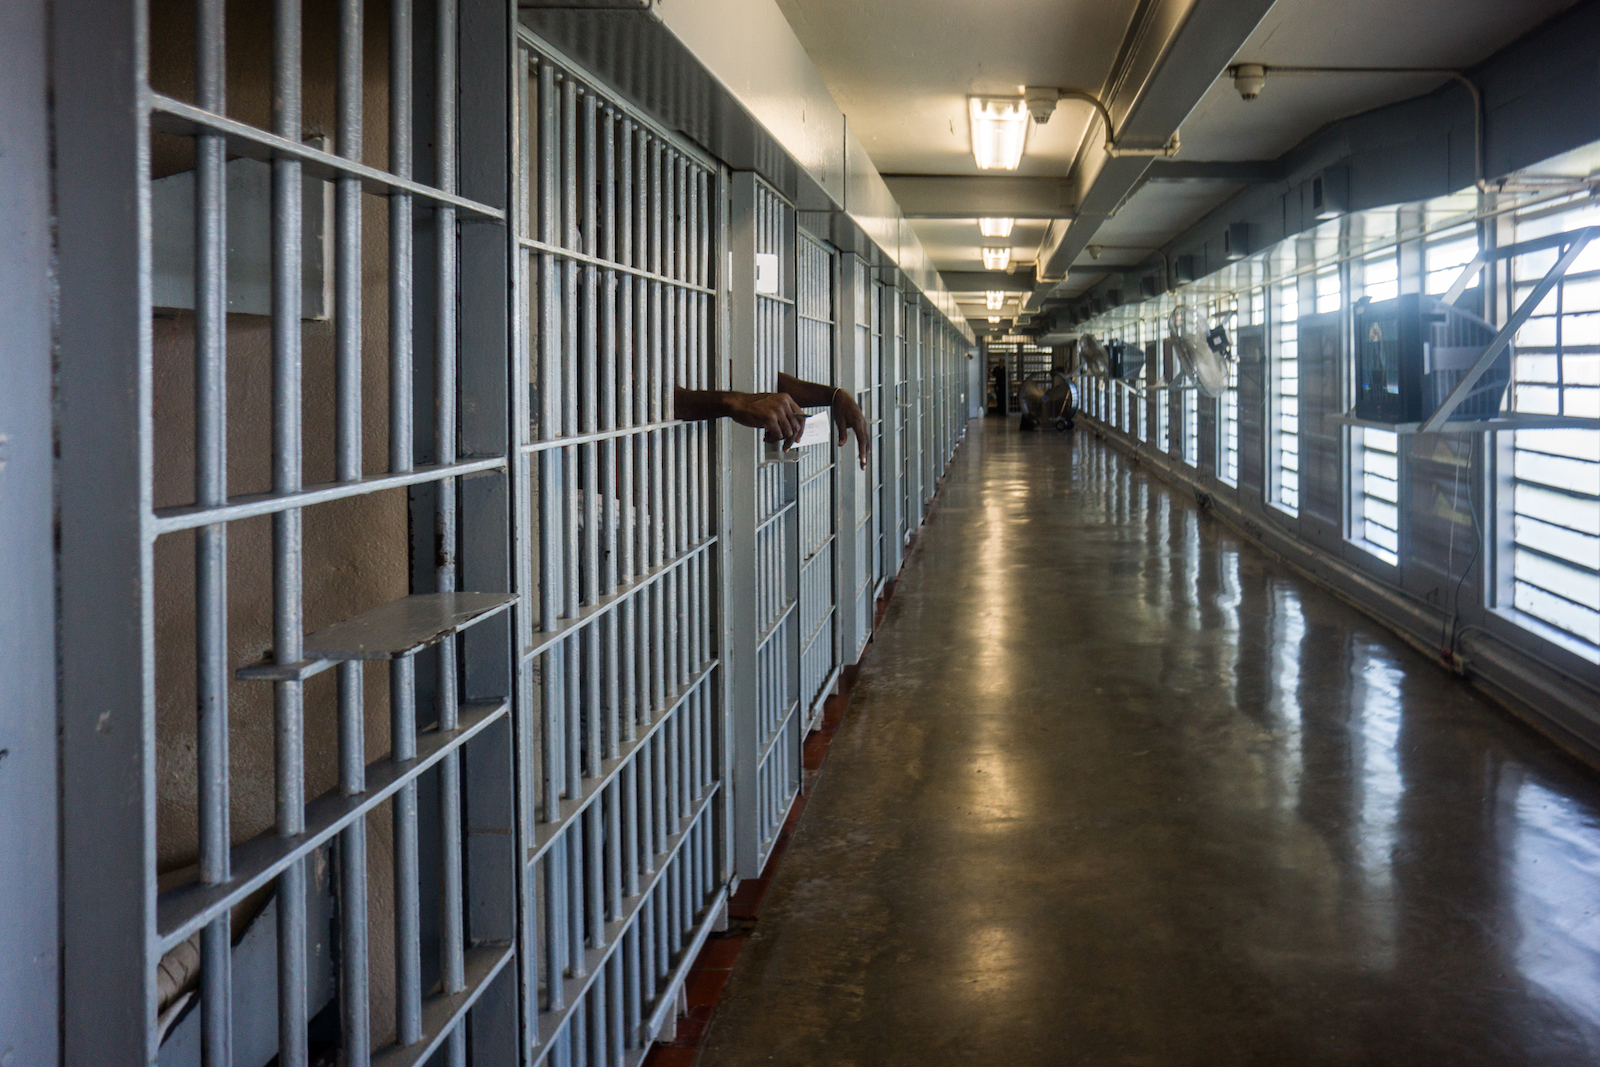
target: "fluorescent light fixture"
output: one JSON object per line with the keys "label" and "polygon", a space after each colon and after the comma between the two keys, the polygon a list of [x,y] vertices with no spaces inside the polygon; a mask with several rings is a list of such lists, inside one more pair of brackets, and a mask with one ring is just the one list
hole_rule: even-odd
{"label": "fluorescent light fixture", "polygon": [[991,311],[1000,310],[1003,306],[1006,294],[1002,291],[986,291],[986,309]]}
{"label": "fluorescent light fixture", "polygon": [[970,97],[969,108],[973,151],[978,167],[983,170],[1015,170],[1023,153],[1030,117],[1023,99]]}
{"label": "fluorescent light fixture", "polygon": [[992,324],[996,324],[1002,321],[1000,316],[988,316],[988,322]]}
{"label": "fluorescent light fixture", "polygon": [[1009,266],[1012,250],[1008,247],[983,247],[982,256],[985,269],[992,270],[1004,270]]}
{"label": "fluorescent light fixture", "polygon": [[1005,238],[1010,236],[1015,222],[1015,218],[979,218],[979,225],[980,233],[985,237]]}

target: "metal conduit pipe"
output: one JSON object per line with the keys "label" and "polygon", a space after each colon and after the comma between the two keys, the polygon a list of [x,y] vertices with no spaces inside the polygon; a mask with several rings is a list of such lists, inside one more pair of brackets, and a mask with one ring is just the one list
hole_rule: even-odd
{"label": "metal conduit pipe", "polygon": [[1259,95],[1262,82],[1270,75],[1434,74],[1447,76],[1465,86],[1472,99],[1474,127],[1474,161],[1475,185],[1481,191],[1488,191],[1485,176],[1484,147],[1484,117],[1481,91],[1465,73],[1454,68],[1384,67],[1274,66],[1262,64],[1235,64],[1226,71],[1245,100],[1253,100]]}
{"label": "metal conduit pipe", "polygon": [[1060,99],[1072,99],[1087,102],[1093,106],[1105,127],[1103,150],[1109,157],[1173,156],[1180,150],[1181,144],[1176,130],[1165,146],[1157,148],[1120,147],[1117,143],[1115,128],[1109,110],[1096,94],[1075,88],[1028,86],[1024,91],[1025,102],[1035,122],[1042,125],[1046,123]]}

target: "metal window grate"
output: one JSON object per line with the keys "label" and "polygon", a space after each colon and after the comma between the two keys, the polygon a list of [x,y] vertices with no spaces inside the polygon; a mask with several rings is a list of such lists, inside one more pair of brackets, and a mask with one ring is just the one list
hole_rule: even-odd
{"label": "metal window grate", "polygon": [[1299,370],[1298,349],[1299,281],[1292,278],[1273,287],[1274,334],[1272,388],[1272,495],[1274,503],[1291,512],[1296,511],[1299,504]]}
{"label": "metal window grate", "polygon": [[[1517,611],[1580,640],[1592,655],[1600,654],[1600,431],[1579,429],[1519,431],[1513,437],[1510,576],[1512,605]],[[1600,253],[1590,246],[1517,334],[1514,373],[1515,407],[1520,412],[1600,417]],[[1514,240],[1522,241],[1591,224],[1598,212],[1588,203],[1558,212],[1531,212],[1514,220]],[[1510,263],[1512,299],[1519,302],[1555,260],[1558,249],[1513,258]]]}

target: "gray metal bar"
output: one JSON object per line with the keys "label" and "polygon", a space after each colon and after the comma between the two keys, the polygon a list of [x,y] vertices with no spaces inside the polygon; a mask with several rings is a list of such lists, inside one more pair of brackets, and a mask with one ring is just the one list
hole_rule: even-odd
{"label": "gray metal bar", "polygon": [[[354,176],[341,177],[336,186],[335,290],[337,479],[344,482],[359,479],[362,472],[362,406],[361,399],[362,343],[361,184]],[[341,0],[339,11],[339,43],[336,110],[338,115],[335,148],[336,154],[356,162],[361,161],[363,136],[363,6],[360,0]],[[222,111],[220,107],[201,104],[209,110]]]}
{"label": "gray metal bar", "polygon": [[[219,136],[196,138],[195,203],[195,379],[196,445],[195,500],[199,507],[216,507],[226,501],[226,200],[225,144]],[[211,885],[226,882],[230,876],[228,650],[226,526],[216,523],[196,531],[196,636],[199,802],[201,880]],[[225,915],[204,927],[201,945],[202,1062],[226,1066],[232,1062],[232,931]],[[202,0],[196,7],[196,99],[199,106],[220,112],[225,106],[224,6],[220,0]]]}
{"label": "gray metal bar", "polygon": [[[301,489],[302,421],[300,324],[302,169],[298,160],[280,157],[274,161],[272,194],[273,489],[281,494]],[[285,1067],[305,1067],[307,1059],[307,971],[305,925],[305,861],[296,860],[278,878],[278,978],[280,1063]],[[276,829],[284,837],[296,836],[304,830],[304,715],[302,683],[295,681],[274,682],[275,712]],[[299,662],[303,631],[301,514],[296,508],[273,515],[274,651],[278,662]],[[277,136],[297,142],[301,139],[301,14],[299,0],[274,0],[273,123]]]}
{"label": "gray metal bar", "polygon": [[[341,949],[339,989],[342,1033],[347,1063],[364,1067],[371,1059],[369,1003],[366,825],[364,816],[353,819],[341,833],[338,853]],[[357,660],[340,664],[338,695],[339,713],[340,791],[347,796],[359,796],[366,788],[363,664]]]}
{"label": "gray metal bar", "polygon": [[[418,819],[417,785],[413,778],[400,787],[394,795],[392,808],[394,861],[395,1025],[397,1043],[405,1047],[421,1040],[421,990]],[[391,758],[398,761],[416,758],[415,657],[408,655],[390,661]]]}
{"label": "gray metal bar", "polygon": [[365,476],[352,483],[337,482],[313,484],[291,492],[273,492],[238,496],[218,507],[184,506],[158,509],[152,524],[152,534],[157,536],[218,523],[231,522],[399,488],[506,467],[506,460],[502,456],[459,461],[446,467],[435,464],[419,465],[401,472]]}
{"label": "gray metal bar", "polygon": [[502,703],[468,705],[461,729],[451,733],[429,732],[413,759],[404,761],[381,760],[367,766],[366,791],[358,797],[345,797],[337,788],[307,805],[307,829],[299,838],[286,841],[271,830],[234,848],[232,881],[216,887],[194,882],[160,895],[156,914],[157,948],[165,953],[227,909],[237,905],[276,876],[290,864],[321,847],[356,818],[367,815],[449,752],[500,719],[507,707]]}
{"label": "gray metal bar", "polygon": [[[398,191],[389,198],[389,469],[393,472],[410,472],[414,463],[413,426],[413,364],[412,333],[414,289],[413,262],[413,205],[411,193]],[[391,0],[389,55],[389,123],[388,136],[389,168],[397,177],[409,181],[412,171],[412,0]]]}
{"label": "gray metal bar", "polygon": [[[454,463],[457,449],[457,296],[458,278],[456,210],[441,204],[435,210],[437,304],[435,308],[435,407],[434,452],[437,463]],[[455,994],[465,990],[462,846],[461,769],[459,752],[447,753],[440,765],[439,792],[441,983],[444,994]],[[457,193],[457,59],[458,41],[456,0],[436,0],[434,117],[435,181],[443,193]],[[435,581],[438,592],[453,592],[457,585],[457,518],[455,481],[450,478],[439,483],[435,500]],[[458,721],[457,662],[458,638],[451,636],[439,644],[436,684],[436,710],[441,730],[455,729]],[[458,1026],[449,1034],[446,1061],[453,1067],[465,1063],[464,1031]]]}
{"label": "gray metal bar", "polygon": [[[475,218],[503,222],[505,211],[461,197],[445,194],[432,187],[410,180],[409,169],[403,175],[391,158],[392,173],[346,160],[340,156],[325,152],[284,135],[268,133],[250,125],[209,112],[158,93],[148,94],[152,126],[156,131],[190,137],[209,131],[225,138],[229,151],[236,155],[265,161],[288,160],[301,164],[306,175],[335,182],[345,175],[354,175],[369,193],[449,207]],[[409,54],[404,67],[409,70]],[[395,19],[397,31],[401,20]]]}

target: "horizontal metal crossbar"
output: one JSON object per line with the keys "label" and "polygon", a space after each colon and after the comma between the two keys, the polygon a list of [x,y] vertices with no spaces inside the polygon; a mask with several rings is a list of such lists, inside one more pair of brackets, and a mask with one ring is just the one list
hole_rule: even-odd
{"label": "horizontal metal crossbar", "polygon": [[158,953],[165,953],[215,918],[227,912],[294,862],[315,850],[356,819],[364,817],[406,783],[414,779],[507,712],[507,702],[464,704],[460,710],[460,727],[450,731],[431,730],[417,737],[417,756],[408,760],[381,759],[366,766],[366,792],[347,796],[334,789],[305,805],[305,832],[287,838],[268,831],[230,850],[233,875],[228,881],[211,885],[190,883],[160,895],[157,904]]}
{"label": "horizontal metal crossbar", "polygon": [[664,995],[658,997],[657,1004],[646,1021],[644,1035],[659,1034],[676,1002],[673,992],[684,984],[699,954],[720,916],[721,911],[727,902],[727,890],[725,886],[719,886],[711,901],[707,905],[697,925],[694,937],[686,944],[664,988]]}
{"label": "horizontal metal crossbar", "polygon": [[833,471],[834,465],[830,463],[814,472],[800,483],[800,489],[803,489]]}
{"label": "horizontal metal crossbar", "polygon": [[[667,839],[667,847],[655,854],[653,871],[641,884],[639,893],[625,899],[622,914],[605,925],[603,935],[604,945],[585,950],[583,975],[562,980],[563,1008],[541,1013],[537,1021],[537,1046],[547,1049],[565,1026],[592,984],[604,971],[605,964],[623,940],[646,902],[668,872],[671,863],[688,837],[689,832],[705,813],[721,789],[721,782],[712,784],[687,815],[680,819],[677,832]],[[718,896],[727,890],[720,886],[697,914],[703,914],[720,903]],[[535,1063],[542,1062],[543,1052],[534,1058]]]}
{"label": "horizontal metal crossbar", "polygon": [[765,646],[772,637],[777,633],[789,616],[798,608],[798,597],[789,601],[783,611],[773,623],[758,636],[757,647],[758,651]]}
{"label": "horizontal metal crossbar", "polygon": [[523,453],[536,453],[561,448],[621,439],[638,435],[693,424],[674,419],[634,426],[547,439],[521,445]]}
{"label": "horizontal metal crossbar", "polygon": [[675,559],[646,573],[632,582],[620,584],[617,592],[603,596],[595,604],[582,608],[578,615],[559,619],[553,629],[540,630],[533,634],[533,643],[523,650],[523,659],[530,659],[548,651],[574,633],[593,622],[642,589],[656,582],[695,556],[704,552],[716,543],[717,538],[713,536],[705,539],[690,548]]}
{"label": "horizontal metal crossbar", "polygon": [[804,570],[809,566],[819,557],[823,550],[833,543],[835,539],[834,533],[829,533],[822,541],[817,544],[811,554],[801,561],[801,569]]}
{"label": "horizontal metal crossbar", "polygon": [[422,1027],[425,1038],[407,1046],[391,1045],[372,1056],[371,1067],[412,1067],[427,1060],[444,1039],[463,1018],[482,993],[514,956],[512,946],[484,945],[466,949],[463,955],[465,986],[461,991],[454,993],[435,992],[422,1001]]}
{"label": "horizontal metal crossbar", "polygon": [[332,181],[344,177],[358,178],[367,192],[380,195],[405,194],[437,206],[453,208],[473,218],[504,222],[505,212],[492,206],[441,191],[437,189],[268,132],[216,113],[153,92],[148,95],[151,129],[184,136],[207,134],[221,135],[230,150],[240,156],[268,162],[285,157],[301,162],[310,176]]}
{"label": "horizontal metal crossbar", "polygon": [[836,613],[836,606],[831,604],[821,616],[814,630],[803,639],[801,649],[802,656],[811,648],[818,636],[826,626],[829,620]]}
{"label": "horizontal metal crossbar", "polygon": [[720,660],[711,660],[678,693],[673,703],[655,717],[648,728],[635,740],[620,744],[617,758],[602,761],[600,774],[584,779],[582,796],[561,801],[556,820],[535,823],[533,843],[526,858],[527,863],[537,862],[571,822],[582,814],[594,800],[610,786],[635,752],[650,740],[681,708],[719,664]]}
{"label": "horizontal metal crossbar", "polygon": [[1600,418],[1507,412],[1498,417],[1482,419],[1460,419],[1447,421],[1437,428],[1424,431],[1424,422],[1390,423],[1360,418],[1348,413],[1331,413],[1323,416],[1326,423],[1383,430],[1403,435],[1423,432],[1468,433],[1542,429],[1600,429]]}
{"label": "horizontal metal crossbar", "polygon": [[1498,260],[1566,246],[1581,240],[1586,243],[1600,236],[1600,227],[1586,227],[1531,239],[1521,242],[1486,250],[1480,255],[1487,260]]}
{"label": "horizontal metal crossbar", "polygon": [[505,457],[483,457],[447,464],[420,466],[411,471],[370,475],[351,481],[320,483],[293,492],[253,494],[232,498],[225,504],[213,507],[186,505],[156,510],[153,531],[156,536],[168,533],[276,513],[369,494],[462,476],[506,467]]}
{"label": "horizontal metal crossbar", "polygon": [[792,510],[796,509],[799,501],[791,500],[757,524],[756,531],[758,535],[767,528]]}
{"label": "horizontal metal crossbar", "polygon": [[801,701],[797,698],[790,702],[785,710],[779,717],[775,725],[761,747],[756,762],[757,767],[764,766],[777,745],[783,738],[784,733],[791,719],[800,711]]}
{"label": "horizontal metal crossbar", "polygon": [[524,249],[578,262],[605,270],[615,271],[680,289],[715,296],[718,291],[714,288],[700,285],[568,248],[521,236],[518,243]]}

